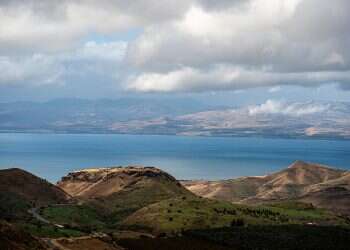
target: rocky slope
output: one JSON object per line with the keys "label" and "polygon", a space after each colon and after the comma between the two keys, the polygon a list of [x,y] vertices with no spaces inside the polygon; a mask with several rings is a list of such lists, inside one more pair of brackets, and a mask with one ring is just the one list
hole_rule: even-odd
{"label": "rocky slope", "polygon": [[[270,175],[258,177],[246,177],[235,179],[219,181],[183,181],[182,184],[191,191],[198,195],[214,199],[251,204],[254,203],[271,202],[285,200],[297,200],[306,201],[318,206],[324,207],[343,212],[350,213],[350,206],[347,207],[350,201],[350,172],[332,168],[322,165],[296,161],[286,169]],[[341,199],[343,209],[337,209],[338,205],[328,201]]]}

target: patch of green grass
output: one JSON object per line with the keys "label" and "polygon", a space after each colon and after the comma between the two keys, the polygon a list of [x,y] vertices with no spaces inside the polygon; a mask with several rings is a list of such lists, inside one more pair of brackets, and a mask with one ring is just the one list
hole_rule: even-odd
{"label": "patch of green grass", "polygon": [[26,223],[26,224],[19,225],[23,230],[29,233],[34,236],[39,237],[45,238],[46,237],[50,238],[69,237],[78,237],[83,235],[85,234],[77,230],[72,229],[60,228],[54,227],[53,225],[49,225],[35,224]]}
{"label": "patch of green grass", "polygon": [[69,225],[75,227],[93,227],[100,228],[104,226],[103,220],[96,210],[88,206],[84,205],[66,205],[64,206],[50,206],[45,208],[41,210],[41,215],[45,218],[51,222],[56,224]]}
{"label": "patch of green grass", "polygon": [[286,202],[281,202],[269,205],[262,206],[265,208],[278,213],[283,214],[288,217],[291,223],[297,223],[311,222],[325,224],[337,224],[341,225],[346,224],[344,220],[327,210],[313,207],[311,204],[302,203],[300,202],[288,201]]}
{"label": "patch of green grass", "polygon": [[[156,231],[177,232],[175,231],[187,230],[195,228],[207,228],[229,226],[233,220],[242,219],[243,212],[239,211],[240,206],[231,204],[231,203],[198,198],[177,198],[175,199],[165,200],[142,209],[138,211],[126,219],[125,224],[128,225],[132,225],[147,226],[152,228]],[[245,219],[249,221],[249,223],[253,223],[256,219],[252,217],[244,216]]]}
{"label": "patch of green grass", "polygon": [[315,210],[315,208],[312,204],[308,203],[306,203],[295,201],[285,201],[283,202],[277,202],[269,204],[267,204],[267,206],[274,207],[282,208],[287,209],[302,210],[300,211],[309,210]]}

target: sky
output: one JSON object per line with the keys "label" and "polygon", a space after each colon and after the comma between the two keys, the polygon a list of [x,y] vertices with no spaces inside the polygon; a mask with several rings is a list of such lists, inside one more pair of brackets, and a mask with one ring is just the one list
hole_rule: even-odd
{"label": "sky", "polygon": [[0,0],[0,102],[6,102],[26,100],[39,101],[68,97],[95,99],[101,98],[140,97],[185,97],[205,100],[212,103],[237,105],[264,102],[271,99],[294,101],[317,100],[350,101],[350,27],[350,1],[346,0],[179,0],[136,0],[132,1],[118,0],[52,0],[48,1],[30,0]]}

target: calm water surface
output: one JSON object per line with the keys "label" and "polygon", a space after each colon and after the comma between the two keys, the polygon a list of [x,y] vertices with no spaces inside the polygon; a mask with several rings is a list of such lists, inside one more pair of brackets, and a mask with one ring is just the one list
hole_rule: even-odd
{"label": "calm water surface", "polygon": [[0,134],[0,168],[20,167],[39,175],[51,181],[55,182],[70,171],[77,170],[81,168],[100,166],[139,165],[157,166],[170,173],[179,179],[216,179],[229,178],[250,175],[263,175],[284,168],[297,159],[325,164],[350,170],[350,141],[282,139],[252,138],[214,138],[167,136],[129,135],[45,134]]}

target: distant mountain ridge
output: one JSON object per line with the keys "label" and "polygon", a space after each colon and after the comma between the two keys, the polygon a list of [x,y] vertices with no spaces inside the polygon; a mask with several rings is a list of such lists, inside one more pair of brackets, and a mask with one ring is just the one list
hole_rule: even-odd
{"label": "distant mountain ridge", "polygon": [[210,105],[195,101],[189,101],[186,99],[174,100],[170,99],[130,98],[89,100],[85,99],[71,98],[66,98],[62,99],[56,99],[45,102],[22,102],[0,103],[0,132],[12,131],[29,132],[33,131],[42,132],[57,132],[86,133],[88,132],[101,133],[113,132],[108,128],[115,122],[120,121],[127,121],[137,119],[145,120],[157,117],[181,115],[210,109]]}
{"label": "distant mountain ridge", "polygon": [[[198,195],[209,198],[228,201],[248,204],[267,203],[279,201],[294,200],[306,201],[321,207],[325,207],[336,211],[350,214],[350,172],[343,170],[331,168],[327,166],[300,161],[296,161],[287,168],[276,173],[270,175],[258,177],[243,177],[235,179],[219,181],[182,181],[182,184],[191,191]],[[335,200],[336,196],[339,203],[335,203],[327,202],[327,200]]]}
{"label": "distant mountain ridge", "polygon": [[106,99],[96,100],[72,99],[59,99],[41,103],[33,102],[24,102],[4,103],[0,104],[0,132],[43,132],[66,133],[111,133],[144,134],[190,135],[209,136],[256,136],[306,138],[331,138],[350,139],[350,102],[297,102],[287,103],[271,100],[261,104],[238,107],[232,107],[216,106],[190,99],[179,99],[122,98],[113,100]]}

